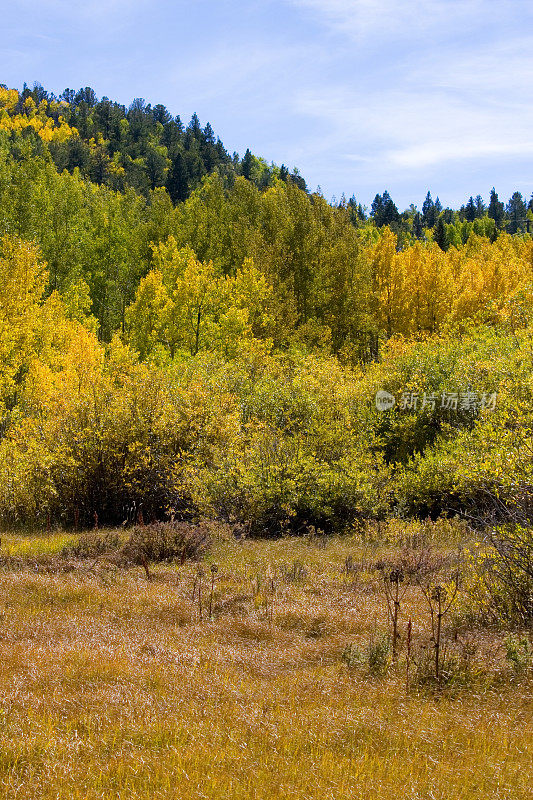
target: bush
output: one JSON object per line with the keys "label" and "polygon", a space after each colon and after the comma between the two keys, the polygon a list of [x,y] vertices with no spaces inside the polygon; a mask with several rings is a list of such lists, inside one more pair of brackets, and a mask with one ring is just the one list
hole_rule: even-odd
{"label": "bush", "polygon": [[533,627],[533,528],[528,526],[514,525],[507,525],[494,528],[489,538],[491,550],[476,559],[478,574],[478,580],[472,588],[475,599],[485,603],[494,616],[511,623]]}
{"label": "bush", "polygon": [[382,634],[379,636],[370,640],[367,651],[367,661],[369,673],[374,676],[381,676],[387,673],[391,660],[391,637],[387,634]]}
{"label": "bush", "polygon": [[103,532],[95,531],[92,531],[82,534],[76,544],[68,546],[63,549],[61,554],[67,558],[76,558],[83,559],[96,558],[103,555],[116,552],[119,548],[120,544],[120,540],[118,534],[112,531]]}
{"label": "bush", "polygon": [[504,644],[506,651],[506,657],[516,675],[524,672],[533,667],[533,648],[528,638],[524,636],[520,638],[511,634],[504,640]]}
{"label": "bush", "polygon": [[206,524],[194,524],[183,522],[162,522],[143,526],[137,526],[132,529],[129,539],[123,547],[121,553],[124,558],[132,563],[139,564],[144,564],[148,562],[170,562],[178,560],[182,563],[189,559],[199,559],[207,550],[210,544],[210,534]]}
{"label": "bush", "polygon": [[107,556],[121,565],[135,564],[144,565],[150,562],[170,562],[178,560],[181,564],[187,560],[200,558],[207,550],[210,544],[210,532],[206,523],[196,524],[181,522],[162,522],[143,526],[133,527],[127,540],[122,543],[118,533],[93,531],[82,534],[77,543],[64,549],[61,554],[67,558],[93,559],[103,556]]}
{"label": "bush", "polygon": [[387,634],[380,634],[379,636],[371,638],[364,652],[359,649],[356,645],[351,644],[346,647],[342,654],[342,659],[347,665],[351,669],[359,667],[363,667],[368,674],[374,677],[383,677],[387,672],[391,662],[391,637]]}

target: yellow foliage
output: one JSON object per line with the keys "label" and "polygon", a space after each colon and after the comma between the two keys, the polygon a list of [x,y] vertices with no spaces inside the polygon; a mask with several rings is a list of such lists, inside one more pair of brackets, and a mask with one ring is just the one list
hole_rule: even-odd
{"label": "yellow foliage", "polygon": [[240,341],[251,338],[255,335],[265,338],[272,323],[270,308],[273,295],[272,289],[265,277],[249,258],[233,277],[221,275],[212,262],[200,262],[190,248],[178,248],[175,238],[171,237],[153,248],[155,268],[141,281],[135,300],[126,313],[131,342],[144,357],[159,345],[168,349],[172,357],[181,349],[196,355],[201,349],[217,349],[231,356]]}
{"label": "yellow foliage", "polygon": [[63,142],[72,136],[77,135],[78,131],[67,124],[60,115],[57,124],[53,118],[47,115],[48,103],[44,99],[37,108],[32,98],[28,97],[24,102],[24,114],[17,114],[16,109],[19,99],[18,91],[0,88],[0,131],[19,133],[31,127],[45,143],[56,142]]}
{"label": "yellow foliage", "polygon": [[472,233],[463,248],[452,247],[445,253],[433,242],[423,244],[418,242],[398,252],[397,236],[385,227],[378,240],[365,246],[363,253],[371,265],[373,293],[376,319],[380,330],[387,338],[399,334],[408,336],[421,333],[434,333],[450,322],[457,322],[503,311],[509,299],[518,296],[531,285],[533,261],[533,240],[502,233],[493,244],[486,238]]}

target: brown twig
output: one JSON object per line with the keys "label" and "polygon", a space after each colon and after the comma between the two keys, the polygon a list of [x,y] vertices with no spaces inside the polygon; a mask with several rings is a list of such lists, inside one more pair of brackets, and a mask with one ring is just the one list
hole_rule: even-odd
{"label": "brown twig", "polygon": [[212,619],[213,617],[213,604],[214,594],[215,576],[218,571],[218,568],[216,564],[211,565],[211,588],[209,604],[209,618]]}
{"label": "brown twig", "polygon": [[409,689],[410,667],[411,657],[412,635],[412,621],[410,617],[409,619],[407,629],[407,637],[406,644],[407,648],[406,659],[406,691],[410,690]]}

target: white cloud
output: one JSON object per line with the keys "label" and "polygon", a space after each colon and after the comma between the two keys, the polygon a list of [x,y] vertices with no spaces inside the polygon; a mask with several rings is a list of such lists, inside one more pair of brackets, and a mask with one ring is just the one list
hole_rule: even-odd
{"label": "white cloud", "polygon": [[[348,35],[359,43],[368,38],[378,39],[382,37],[416,37],[422,32],[432,28],[440,31],[452,29],[460,29],[466,22],[476,20],[482,24],[483,6],[492,5],[491,13],[499,14],[506,2],[493,3],[489,0],[289,0],[292,4],[308,10],[335,29]],[[521,5],[524,0],[518,0],[517,5]]]}
{"label": "white cloud", "polygon": [[[297,101],[298,112],[315,120],[328,122],[327,134],[308,142],[307,159],[324,162],[342,152],[347,179],[376,186],[383,180],[400,182],[431,174],[445,177],[448,170],[470,169],[485,162],[492,168],[518,158],[529,163],[533,155],[533,37],[519,15],[524,11],[523,3],[493,3],[489,0],[469,0],[460,4],[453,0],[439,3],[411,0],[392,4],[389,0],[290,0],[319,14],[334,28],[366,44],[350,56],[350,68],[339,72],[338,78],[300,90]],[[382,35],[398,37],[399,41],[369,56],[368,47],[376,46]],[[457,39],[448,35],[454,26],[465,34],[471,26],[478,35]],[[482,27],[488,18],[492,24],[486,29]],[[419,38],[412,42],[413,30]],[[498,17],[506,20],[499,26]]]}
{"label": "white cloud", "polygon": [[490,103],[484,107],[474,106],[468,101],[441,91],[427,94],[409,90],[390,90],[368,97],[361,98],[342,91],[308,91],[300,96],[299,109],[302,114],[334,121],[326,138],[316,141],[316,151],[344,152],[347,161],[358,161],[365,170],[378,176],[385,172],[420,171],[450,162],[470,161],[495,157],[533,156],[533,105],[524,109],[520,100],[508,98],[500,104]]}
{"label": "white cloud", "polygon": [[[220,96],[221,83],[224,88],[224,95],[229,96],[235,93],[235,99],[247,103],[242,94],[248,97],[255,91],[264,99],[266,92],[273,94],[278,104],[280,99],[279,87],[289,73],[294,80],[305,68],[305,61],[309,53],[309,48],[296,45],[275,45],[258,41],[251,43],[215,44],[201,51],[184,65],[181,59],[178,65],[166,72],[175,84],[188,86],[204,98]],[[316,50],[313,56],[317,62],[321,56]],[[242,108],[244,112],[248,113],[246,108]]]}

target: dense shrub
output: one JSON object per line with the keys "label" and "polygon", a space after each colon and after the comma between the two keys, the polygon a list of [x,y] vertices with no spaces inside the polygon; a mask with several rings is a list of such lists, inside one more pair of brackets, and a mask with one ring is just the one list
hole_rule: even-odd
{"label": "dense shrub", "polygon": [[83,559],[95,558],[107,554],[116,553],[120,547],[120,537],[116,531],[91,531],[81,534],[77,542],[63,549],[62,556]]}
{"label": "dense shrub", "polygon": [[[533,419],[532,354],[528,332],[529,305],[517,295],[509,296],[509,307],[495,306],[484,325],[467,324],[420,339],[389,339],[375,364],[353,367],[346,352],[342,360],[332,355],[325,324],[315,316],[298,325],[261,269],[250,262],[226,275],[219,265],[199,259],[173,237],[151,250],[156,268],[124,319],[125,330],[104,346],[89,316],[81,285],[72,287],[75,298],[46,296],[46,271],[35,247],[6,236],[0,249],[0,521],[11,524],[119,525],[137,520],[194,519],[207,515],[242,525],[253,534],[303,533],[312,526],[325,532],[351,529],[362,520],[416,515],[421,518],[458,514],[486,524],[508,519],[511,511],[533,520]],[[478,396],[499,391],[496,408],[441,406],[440,394],[472,391]],[[368,258],[397,258],[390,232],[368,244]],[[377,390],[393,392],[397,404],[383,413],[374,406]],[[522,270],[532,248],[506,240],[503,251],[511,255],[518,248]],[[416,247],[411,255],[424,261],[436,254]],[[490,257],[501,267],[501,254],[496,246]],[[418,397],[418,404],[401,401],[406,393]],[[279,332],[280,307],[288,329]],[[426,396],[434,397],[434,405],[422,403]]]}
{"label": "dense shrub", "polygon": [[150,562],[165,562],[193,560],[201,558],[209,548],[211,540],[210,526],[206,523],[196,524],[172,521],[135,526],[121,536],[115,531],[101,531],[96,530],[83,533],[77,542],[64,549],[62,555],[67,558],[94,559],[104,555],[121,565],[135,564],[144,565]]}
{"label": "dense shrub", "polygon": [[533,627],[533,527],[510,524],[492,529],[489,540],[491,546],[489,552],[484,552],[476,558],[478,580],[473,584],[472,591],[474,596],[481,605],[485,604],[490,612],[495,616],[517,625]]}
{"label": "dense shrub", "polygon": [[124,558],[136,564],[142,564],[148,562],[166,562],[179,561],[184,564],[185,560],[200,558],[207,550],[210,544],[209,527],[204,524],[194,524],[182,522],[161,522],[143,526],[136,526],[132,529],[128,539],[122,548],[121,553]]}

